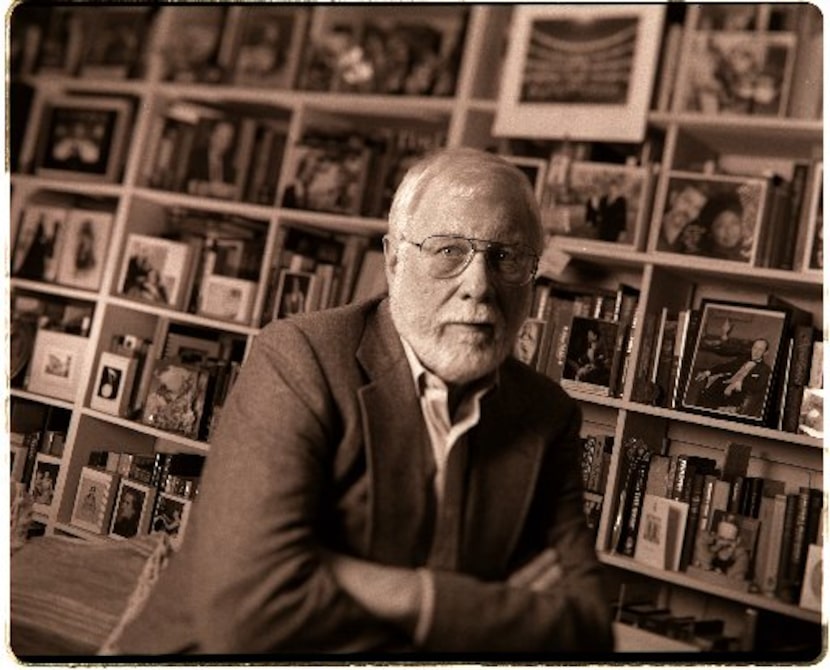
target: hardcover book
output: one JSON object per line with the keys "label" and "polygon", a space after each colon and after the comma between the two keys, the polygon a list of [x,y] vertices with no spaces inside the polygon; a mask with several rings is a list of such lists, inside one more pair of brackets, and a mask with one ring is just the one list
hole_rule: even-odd
{"label": "hardcover book", "polygon": [[662,570],[678,570],[680,565],[689,504],[650,494],[645,494],[634,553],[634,559],[641,563]]}

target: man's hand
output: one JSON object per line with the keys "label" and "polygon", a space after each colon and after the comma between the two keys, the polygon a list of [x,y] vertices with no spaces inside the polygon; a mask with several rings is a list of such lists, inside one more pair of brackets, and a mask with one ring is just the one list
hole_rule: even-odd
{"label": "man's hand", "polygon": [[556,549],[548,548],[511,575],[507,581],[508,585],[515,588],[525,588],[535,592],[551,589],[564,576]]}

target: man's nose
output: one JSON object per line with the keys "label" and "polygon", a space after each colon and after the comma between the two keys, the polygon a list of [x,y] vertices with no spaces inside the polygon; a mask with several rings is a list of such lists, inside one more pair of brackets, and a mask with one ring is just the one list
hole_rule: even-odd
{"label": "man's nose", "polygon": [[493,280],[485,253],[476,251],[469,263],[461,275],[463,296],[477,299],[481,299],[488,296],[491,292],[493,288]]}

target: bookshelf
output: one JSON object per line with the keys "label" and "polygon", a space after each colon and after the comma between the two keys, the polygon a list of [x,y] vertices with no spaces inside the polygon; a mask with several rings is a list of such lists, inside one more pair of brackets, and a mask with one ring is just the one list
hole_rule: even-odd
{"label": "bookshelf", "polygon": [[[506,5],[461,5],[408,11],[378,24],[387,39],[396,20],[405,35],[422,13],[431,34],[432,85],[411,83],[412,93],[401,93],[390,73],[358,84],[321,66],[326,33],[358,34],[368,15],[363,7],[274,7],[265,17],[290,36],[288,50],[257,74],[256,40],[246,6],[204,9],[196,21],[195,8],[171,7],[114,13],[111,32],[121,19],[147,27],[147,49],[106,63],[83,50],[84,36],[97,27],[91,8],[17,9],[12,24],[12,107],[26,104],[25,111],[11,114],[22,139],[13,158],[10,241],[18,239],[25,213],[35,207],[104,212],[110,217],[107,249],[96,284],[80,289],[40,277],[11,276],[12,310],[29,309],[28,320],[64,328],[68,303],[88,317],[81,330],[87,341],[80,363],[80,384],[69,400],[28,391],[23,373],[12,380],[11,431],[27,433],[45,425],[66,435],[50,511],[35,515],[45,531],[98,540],[99,536],[70,524],[83,467],[97,450],[207,455],[209,438],[183,435],[143,422],[139,415],[118,416],[90,408],[99,361],[115,336],[130,334],[151,342],[177,330],[228,343],[227,364],[239,366],[261,325],[277,315],[275,291],[297,274],[313,277],[321,258],[282,261],[289,230],[343,240],[358,240],[362,252],[385,231],[383,177],[376,164],[393,159],[390,147],[415,153],[437,145],[478,147],[547,161],[575,147],[569,138],[528,139],[493,136],[491,129],[497,113],[500,75],[513,7]],[[669,11],[662,38],[665,56],[658,73],[643,143],[610,147],[619,165],[630,155],[653,166],[642,242],[630,248],[574,236],[554,236],[548,247],[560,257],[562,272],[547,279],[612,291],[625,283],[639,292],[625,378],[616,395],[570,389],[584,407],[585,435],[610,435],[614,444],[597,532],[597,549],[614,585],[644,580],[657,590],[659,602],[680,615],[723,617],[726,637],[738,638],[749,607],[771,623],[793,619],[819,631],[820,614],[792,603],[641,564],[616,550],[613,539],[616,502],[623,487],[623,443],[638,437],[655,453],[703,455],[722,465],[731,442],[751,446],[747,476],[780,478],[792,492],[800,486],[822,487],[822,438],[637,400],[635,371],[645,358],[643,325],[663,311],[699,308],[707,301],[764,305],[770,292],[812,315],[814,327],[823,330],[823,276],[804,256],[814,228],[807,212],[799,217],[792,268],[763,267],[763,258],[747,263],[665,249],[660,241],[661,215],[672,195],[671,171],[695,171],[703,182],[725,172],[767,179],[774,171],[792,179],[796,162],[814,166],[822,160],[823,125],[818,104],[796,90],[781,115],[712,113],[686,109],[679,93],[685,66],[680,54],[701,26],[716,20],[696,6]],[[182,217],[225,224],[242,222],[255,238],[247,268],[232,287],[248,289],[247,309],[220,316],[200,311],[197,288],[189,301],[174,304],[130,297],[123,290],[131,234],[159,236],[180,233]],[[112,123],[113,143],[122,140],[125,149],[91,174],[67,163],[47,170],[44,155],[56,141],[60,115],[79,116],[55,105],[67,99],[95,99],[94,112]],[[298,145],[313,153],[355,157],[349,183],[371,183],[375,187],[363,201],[318,198],[309,209],[298,208],[285,198],[299,168]],[[166,181],[163,172],[191,146],[228,118],[247,146],[227,169],[247,175],[230,179],[228,189],[207,186],[184,168],[178,181]],[[753,5],[772,32],[797,32],[811,45],[816,39],[807,20],[776,5]],[[201,61],[192,62],[172,47],[186,17],[203,29],[187,34],[205,49]],[[662,649],[653,634],[617,623],[621,649]],[[318,79],[303,78],[312,61],[322,69]],[[60,25],[69,25],[67,43],[54,42]],[[689,650],[685,645],[661,636],[667,649]],[[271,152],[254,165],[260,145]],[[791,55],[803,66],[804,48]],[[55,61],[53,51],[63,48],[65,59]],[[166,150],[162,140],[168,130],[173,138]]]}

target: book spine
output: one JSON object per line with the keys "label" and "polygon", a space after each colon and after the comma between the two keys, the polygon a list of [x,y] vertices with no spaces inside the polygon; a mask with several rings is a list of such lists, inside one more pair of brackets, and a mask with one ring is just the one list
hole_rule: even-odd
{"label": "book spine", "polygon": [[804,387],[809,382],[814,336],[814,328],[810,325],[799,325],[794,328],[793,343],[788,368],[788,375],[785,388],[780,423],[781,430],[788,432],[797,432],[799,414]]}
{"label": "book spine", "polygon": [[734,514],[742,514],[742,508],[744,489],[746,477],[739,475],[735,475],[731,483],[729,498],[727,506],[727,512]]}
{"label": "book spine", "polygon": [[697,536],[697,531],[702,507],[706,474],[697,471],[693,476],[689,500],[689,505],[685,533],[682,540],[682,548],[680,557],[679,568],[680,571],[685,571],[691,562]]}
{"label": "book spine", "polygon": [[648,474],[649,464],[649,459],[642,459],[637,464],[627,500],[630,501],[618,547],[620,553],[633,558],[637,535]]}
{"label": "book spine", "polygon": [[780,599],[790,603],[794,602],[793,598],[792,585],[790,577],[793,552],[792,549],[795,539],[796,519],[799,495],[795,493],[786,495],[786,501],[779,552],[779,562],[775,595]]}

